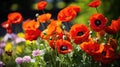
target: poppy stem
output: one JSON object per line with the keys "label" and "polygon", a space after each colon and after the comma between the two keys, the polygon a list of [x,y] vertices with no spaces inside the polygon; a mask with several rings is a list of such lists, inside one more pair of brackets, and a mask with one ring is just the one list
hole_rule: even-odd
{"label": "poppy stem", "polygon": [[43,14],[45,14],[45,10],[42,10]]}
{"label": "poppy stem", "polygon": [[72,66],[72,60],[70,56],[69,55],[68,53],[67,56],[69,60],[70,66]]}
{"label": "poppy stem", "polygon": [[96,9],[97,13],[99,13],[97,6]]}
{"label": "poppy stem", "polygon": [[96,32],[96,38],[100,39],[98,40],[96,41],[98,42],[102,42],[101,37],[99,32]]}
{"label": "poppy stem", "polygon": [[41,23],[42,29],[43,31],[45,28],[45,27],[43,23]]}

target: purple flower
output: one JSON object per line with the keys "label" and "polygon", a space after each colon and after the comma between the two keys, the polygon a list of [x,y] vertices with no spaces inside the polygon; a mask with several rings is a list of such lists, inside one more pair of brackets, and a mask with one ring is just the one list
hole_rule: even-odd
{"label": "purple flower", "polygon": [[2,55],[4,51],[1,47],[0,50],[0,55]]}
{"label": "purple flower", "polygon": [[24,56],[23,58],[23,62],[31,62],[31,57],[29,56]]}
{"label": "purple flower", "polygon": [[21,64],[23,62],[23,58],[19,57],[18,56],[15,60],[15,61],[17,64]]}
{"label": "purple flower", "polygon": [[7,40],[9,39],[13,40],[18,36],[16,34],[12,33],[9,34],[8,32],[4,37],[3,40],[5,42],[9,41]]}
{"label": "purple flower", "polygon": [[3,67],[4,64],[1,60],[0,63],[0,67]]}
{"label": "purple flower", "polygon": [[44,51],[42,50],[36,49],[38,50],[34,50],[32,53],[33,56],[38,56],[44,54]]}
{"label": "purple flower", "polygon": [[0,48],[4,48],[6,44],[6,42],[2,41],[0,41]]}

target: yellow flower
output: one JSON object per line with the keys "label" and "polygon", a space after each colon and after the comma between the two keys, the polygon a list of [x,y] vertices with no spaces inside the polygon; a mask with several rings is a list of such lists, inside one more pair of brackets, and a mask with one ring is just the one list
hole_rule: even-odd
{"label": "yellow flower", "polygon": [[23,47],[24,46],[18,46],[17,45],[16,50],[18,54],[22,53]]}
{"label": "yellow flower", "polygon": [[34,45],[36,41],[34,40],[32,42]]}
{"label": "yellow flower", "polygon": [[25,37],[24,33],[21,32],[17,34],[18,37],[23,38]]}
{"label": "yellow flower", "polygon": [[25,41],[26,45],[30,45],[31,43],[31,41],[27,40]]}
{"label": "yellow flower", "polygon": [[12,49],[12,44],[9,42],[8,42],[5,47],[5,51],[11,51]]}
{"label": "yellow flower", "polygon": [[26,40],[25,44],[26,42],[26,45],[35,44],[37,42],[34,40],[32,41]]}

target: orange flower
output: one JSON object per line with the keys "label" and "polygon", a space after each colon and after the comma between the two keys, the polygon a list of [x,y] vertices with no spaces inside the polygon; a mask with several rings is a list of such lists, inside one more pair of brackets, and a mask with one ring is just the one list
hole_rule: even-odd
{"label": "orange flower", "polygon": [[80,46],[81,49],[87,53],[92,56],[95,56],[103,51],[104,47],[104,46],[94,42],[90,40],[91,41],[85,42],[83,42]]}
{"label": "orange flower", "polygon": [[50,13],[45,13],[47,14],[43,14],[39,16],[38,15],[37,21],[43,23],[47,22],[49,19],[50,21],[51,15]]}
{"label": "orange flower", "polygon": [[99,6],[101,3],[101,1],[99,0],[94,0],[87,5],[94,8],[95,8]]}
{"label": "orange flower", "polygon": [[31,40],[29,41],[35,40],[40,36],[41,32],[39,29],[35,29],[37,30],[26,30],[25,33],[25,39],[27,40]]}
{"label": "orange flower", "polygon": [[84,25],[80,24],[76,24],[72,26],[70,30],[70,34],[71,38],[72,38],[74,39],[74,43],[79,44],[87,40],[88,40],[89,33],[89,29]]}
{"label": "orange flower", "polygon": [[41,1],[37,3],[38,10],[44,10],[47,4],[47,2],[45,1]]}
{"label": "orange flower", "polygon": [[104,29],[108,20],[107,20],[106,16],[105,18],[102,14],[96,13],[98,14],[93,14],[90,18],[90,26],[94,31],[98,32]]}
{"label": "orange flower", "polygon": [[60,20],[64,22],[69,22],[74,19],[78,11],[79,13],[80,9],[78,6],[69,6],[65,8],[59,12],[57,17],[59,21]]}
{"label": "orange flower", "polygon": [[12,22],[13,23],[17,24],[22,22],[23,19],[21,14],[18,12],[15,12],[8,14],[8,20]]}
{"label": "orange flower", "polygon": [[56,44],[56,46],[58,53],[62,54],[66,54],[71,52],[72,50],[72,46],[70,42],[69,41],[60,39],[61,40],[57,40],[55,46]]}
{"label": "orange flower", "polygon": [[26,20],[23,24],[22,26],[23,30],[35,30],[39,28],[40,24],[34,20]]}
{"label": "orange flower", "polygon": [[2,27],[6,29],[7,33],[12,33],[12,25],[9,20],[6,21],[1,24]]}
{"label": "orange flower", "polygon": [[112,20],[111,25],[106,27],[105,30],[107,33],[111,34],[115,34],[120,30],[119,23],[120,23],[119,19],[117,20]]}
{"label": "orange flower", "polygon": [[50,24],[46,27],[48,28],[46,29],[41,33],[41,37],[44,39],[49,39],[50,36],[57,36],[55,35],[59,34],[63,32],[61,28],[61,21],[57,20],[51,20]]}
{"label": "orange flower", "polygon": [[61,21],[55,20],[57,21],[54,20],[52,21],[51,22],[47,27],[47,35],[50,35],[56,33],[61,33],[62,31],[61,27],[60,29],[61,23]]}

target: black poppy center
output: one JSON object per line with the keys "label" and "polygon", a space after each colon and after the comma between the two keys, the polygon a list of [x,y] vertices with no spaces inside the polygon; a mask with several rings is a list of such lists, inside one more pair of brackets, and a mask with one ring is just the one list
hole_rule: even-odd
{"label": "black poppy center", "polygon": [[102,53],[103,56],[106,56],[106,52],[104,50]]}
{"label": "black poppy center", "polygon": [[67,46],[63,45],[60,47],[60,50],[65,51],[63,50],[68,50]]}
{"label": "black poppy center", "polygon": [[97,26],[101,25],[101,21],[99,20],[95,20],[95,25]]}
{"label": "black poppy center", "polygon": [[82,36],[84,34],[81,30],[81,32],[79,32],[78,31],[77,36]]}

